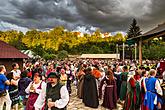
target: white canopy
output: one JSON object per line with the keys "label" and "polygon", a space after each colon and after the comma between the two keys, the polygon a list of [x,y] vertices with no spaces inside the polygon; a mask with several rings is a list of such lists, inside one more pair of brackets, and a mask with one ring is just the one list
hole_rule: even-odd
{"label": "white canopy", "polygon": [[21,52],[27,55],[31,58],[42,58],[40,56],[35,54],[33,51],[29,50],[21,50]]}

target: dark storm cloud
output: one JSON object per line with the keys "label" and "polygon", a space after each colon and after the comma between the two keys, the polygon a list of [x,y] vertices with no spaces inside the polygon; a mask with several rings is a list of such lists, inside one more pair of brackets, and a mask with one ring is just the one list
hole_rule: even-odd
{"label": "dark storm cloud", "polygon": [[165,20],[165,14],[161,14],[165,11],[162,10],[165,10],[165,1],[161,0],[156,1],[152,0],[107,0],[74,0],[75,3],[77,7],[79,14],[83,16],[83,20],[88,23],[92,23],[93,26],[97,26],[102,28],[107,31],[109,30],[111,31],[120,30],[124,31],[127,30],[132,19],[135,18],[139,21],[139,25],[143,27],[144,30],[149,26],[161,23]]}
{"label": "dark storm cloud", "polygon": [[43,29],[47,28],[51,28],[60,25],[64,26],[70,30],[74,29],[79,26],[85,27],[90,30],[90,27],[97,27],[104,31],[110,31],[108,32],[117,31],[125,31],[127,30],[132,19],[136,18],[140,26],[145,30],[158,24],[164,22],[165,18],[164,9],[165,11],[165,0],[0,0],[0,21],[2,21],[18,25],[23,27]]}

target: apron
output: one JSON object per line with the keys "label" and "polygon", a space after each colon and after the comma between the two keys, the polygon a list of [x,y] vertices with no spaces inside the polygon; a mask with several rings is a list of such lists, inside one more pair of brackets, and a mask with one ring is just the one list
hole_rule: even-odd
{"label": "apron", "polygon": [[[35,103],[37,99],[39,94],[31,92],[28,99],[26,106],[26,110],[35,110],[34,103]],[[41,82],[39,87],[36,89],[41,89],[42,82]],[[33,84],[33,83],[32,82],[32,84]]]}

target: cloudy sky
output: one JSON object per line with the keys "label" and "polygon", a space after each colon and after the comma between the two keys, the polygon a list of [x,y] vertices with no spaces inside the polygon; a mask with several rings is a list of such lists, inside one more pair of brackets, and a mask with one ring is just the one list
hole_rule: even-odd
{"label": "cloudy sky", "polygon": [[79,30],[83,32],[87,31],[88,32],[93,31],[97,28],[100,28],[104,32],[127,31],[128,28],[133,18],[137,19],[138,24],[141,28],[143,32],[154,27],[159,24],[165,22],[165,0],[0,0],[0,30],[9,29],[15,29],[24,31],[30,28],[35,28],[43,30],[50,29],[56,26],[61,25],[70,30]]}

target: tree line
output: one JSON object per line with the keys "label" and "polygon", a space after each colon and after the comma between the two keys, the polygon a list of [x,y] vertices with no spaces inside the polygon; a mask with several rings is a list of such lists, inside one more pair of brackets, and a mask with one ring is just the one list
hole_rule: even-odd
{"label": "tree line", "polygon": [[[27,49],[31,50],[42,57],[46,59],[50,59],[60,57],[62,58],[67,56],[68,54],[75,55],[86,54],[84,53],[92,54],[101,53],[99,54],[112,53],[116,53],[116,44],[122,45],[123,42],[126,42],[127,38],[135,37],[142,34],[139,26],[137,26],[137,22],[134,18],[133,21],[128,30],[127,35],[124,36],[122,33],[117,33],[114,35],[112,35],[108,33],[104,33],[105,37],[101,37],[103,36],[100,29],[97,29],[94,33],[90,34],[83,34],[83,35],[79,32],[77,32],[67,31],[64,27],[60,26],[54,28],[48,31],[41,31],[36,29],[32,29],[28,31],[24,34],[23,32],[14,30],[2,31],[0,31],[0,40],[4,41],[15,47],[20,50],[27,50]],[[143,57],[146,59],[151,59],[164,58],[165,54],[165,45],[164,40],[160,39],[156,40],[151,40],[146,43],[144,43],[143,48]],[[122,51],[122,48],[119,48],[119,51]]]}

